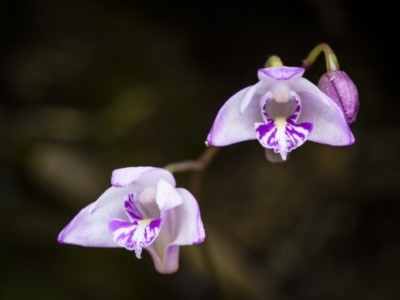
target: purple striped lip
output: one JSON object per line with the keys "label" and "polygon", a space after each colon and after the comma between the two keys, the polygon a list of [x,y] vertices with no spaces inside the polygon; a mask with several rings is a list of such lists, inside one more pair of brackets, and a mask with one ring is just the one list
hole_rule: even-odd
{"label": "purple striped lip", "polygon": [[124,203],[125,212],[131,221],[125,221],[117,219],[113,219],[108,223],[108,227],[114,241],[121,246],[129,250],[134,250],[139,259],[143,248],[148,246],[154,242],[158,235],[161,228],[162,222],[161,218],[156,219],[152,218],[144,218],[139,208],[140,204],[134,194],[132,193],[126,195]]}
{"label": "purple striped lip", "polygon": [[255,123],[255,130],[257,138],[263,147],[271,149],[276,153],[280,153],[283,160],[286,160],[287,154],[294,149],[302,145],[307,139],[313,129],[313,124],[308,122],[297,124],[296,122],[301,112],[301,105],[299,100],[295,99],[296,103],[296,107],[293,113],[288,118],[280,117],[275,117],[273,120],[266,111],[266,102],[262,107],[265,123]]}
{"label": "purple striped lip", "polygon": [[128,222],[120,220],[111,220],[108,225],[111,234],[115,242],[121,246],[129,250],[134,250],[137,258],[141,257],[142,248],[148,246],[154,242],[158,235],[160,231],[162,223],[162,219],[161,218],[157,219],[152,219],[136,220],[132,222]]}

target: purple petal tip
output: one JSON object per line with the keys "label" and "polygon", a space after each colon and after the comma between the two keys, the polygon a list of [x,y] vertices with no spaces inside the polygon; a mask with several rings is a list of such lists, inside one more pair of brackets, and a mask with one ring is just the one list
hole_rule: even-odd
{"label": "purple petal tip", "polygon": [[193,242],[193,245],[195,245],[203,243],[205,239],[205,235],[204,237],[202,237],[197,240]]}
{"label": "purple petal tip", "polygon": [[70,226],[70,222],[59,234],[57,238],[57,242],[60,244],[66,244],[65,241],[65,233],[69,226]]}

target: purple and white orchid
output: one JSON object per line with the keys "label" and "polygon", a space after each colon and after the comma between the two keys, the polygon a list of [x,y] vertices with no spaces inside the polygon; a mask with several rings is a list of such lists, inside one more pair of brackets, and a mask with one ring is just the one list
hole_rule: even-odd
{"label": "purple and white orchid", "polygon": [[300,67],[272,67],[260,69],[258,73],[259,82],[252,86],[246,87],[231,97],[220,110],[216,118],[206,141],[211,146],[224,146],[243,141],[257,139],[266,150],[266,155],[269,160],[276,161],[286,160],[288,153],[301,145],[307,140],[335,146],[343,146],[353,144],[355,140],[342,109],[339,105],[308,80],[302,77],[305,70]]}
{"label": "purple and white orchid", "polygon": [[178,268],[179,246],[197,244],[203,242],[205,238],[205,234],[197,202],[190,192],[182,188],[175,188],[175,180],[172,174],[167,170],[153,167],[130,167],[113,171],[111,182],[112,186],[108,189],[94,202],[85,207],[64,229],[59,235],[58,240],[61,243],[73,244],[88,247],[122,247],[130,250],[134,250],[137,258],[141,257],[142,249],[146,249],[151,254],[157,271],[161,273],[174,273]]}

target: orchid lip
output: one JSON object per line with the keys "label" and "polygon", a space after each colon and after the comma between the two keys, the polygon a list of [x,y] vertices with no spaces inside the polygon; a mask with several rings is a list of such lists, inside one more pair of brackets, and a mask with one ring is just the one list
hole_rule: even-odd
{"label": "orchid lip", "polygon": [[[160,231],[162,223],[162,219],[144,218],[140,210],[141,198],[137,199],[134,194],[128,194],[125,199],[124,204],[125,211],[127,215],[131,220],[130,222],[116,219],[111,220],[108,225],[110,232],[115,242],[121,246],[129,250],[134,250],[138,259],[141,256],[142,248],[146,247],[154,242]],[[150,197],[147,194],[151,195],[151,191],[147,192],[146,188],[141,194],[142,198],[144,193],[146,198]],[[148,201],[144,202],[148,204]]]}
{"label": "orchid lip", "polygon": [[141,258],[141,253],[143,248],[148,246],[154,242],[158,235],[160,231],[162,223],[162,219],[160,218],[158,219],[150,219],[136,220],[132,222],[127,222],[119,220],[111,220],[109,223],[109,229],[115,242],[129,250],[134,250],[136,254],[137,258]]}
{"label": "orchid lip", "polygon": [[266,107],[269,99],[265,100],[262,110],[265,122],[266,123],[255,123],[254,126],[257,138],[263,147],[271,149],[276,153],[280,153],[283,160],[286,160],[288,153],[294,149],[302,145],[307,139],[313,129],[313,124],[308,122],[297,124],[297,120],[299,117],[301,110],[301,105],[299,99],[295,98],[296,107],[293,113],[289,117],[285,117],[278,115],[272,118],[268,113]]}

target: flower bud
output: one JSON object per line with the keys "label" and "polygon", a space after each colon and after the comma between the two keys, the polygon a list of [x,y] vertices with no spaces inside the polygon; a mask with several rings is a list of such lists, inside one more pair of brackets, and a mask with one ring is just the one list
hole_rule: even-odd
{"label": "flower bud", "polygon": [[334,101],[342,108],[347,120],[349,124],[354,123],[356,119],[359,107],[359,100],[357,88],[353,82],[348,76],[345,72],[338,70],[334,71],[330,71],[324,74],[320,79],[318,85],[319,89],[327,95]]}

